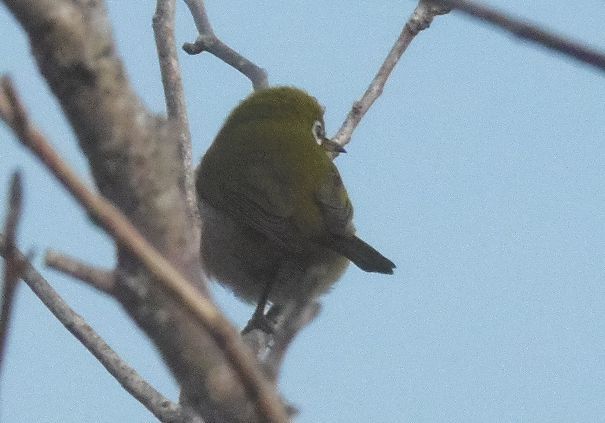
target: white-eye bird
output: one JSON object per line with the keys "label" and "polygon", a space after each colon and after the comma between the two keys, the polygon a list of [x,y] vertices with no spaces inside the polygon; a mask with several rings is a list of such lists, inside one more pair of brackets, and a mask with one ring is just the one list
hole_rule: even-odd
{"label": "white-eye bird", "polygon": [[303,91],[292,87],[278,87],[255,91],[232,111],[197,169],[196,188],[202,223],[201,259],[209,275],[228,287],[238,296],[249,302],[258,304],[255,318],[262,318],[266,301],[281,307],[291,302],[307,303],[327,291],[338,279],[351,261],[364,271],[392,274],[395,265],[376,250],[356,236],[352,221],[353,209],[337,168],[326,153],[345,150],[325,136],[323,110],[316,100]]}

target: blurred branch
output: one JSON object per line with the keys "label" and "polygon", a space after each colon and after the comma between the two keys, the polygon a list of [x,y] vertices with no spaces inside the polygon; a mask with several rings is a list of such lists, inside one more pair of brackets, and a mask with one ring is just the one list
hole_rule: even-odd
{"label": "blurred branch", "polygon": [[189,54],[198,54],[206,51],[212,54],[240,72],[250,79],[255,90],[269,87],[268,86],[267,72],[235,51],[219,39],[215,34],[208,17],[203,0],[184,0],[190,10],[199,34],[194,43],[184,43],[183,50]]}
{"label": "blurred branch", "polygon": [[142,262],[172,294],[176,296],[181,304],[188,308],[202,326],[207,329],[227,358],[233,369],[239,375],[251,399],[257,399],[258,410],[267,422],[282,422],[288,419],[283,407],[273,388],[263,376],[255,361],[237,333],[212,303],[204,297],[156,250],[152,247],[120,211],[102,197],[94,194],[87,188],[48,143],[43,136],[31,123],[8,78],[4,77],[1,81],[2,94],[7,100],[13,120],[6,122],[14,131],[19,140],[36,155],[72,195],[107,232],[114,237],[117,243],[126,248]]}
{"label": "blurred branch", "polygon": [[51,268],[84,282],[101,292],[112,295],[115,288],[113,271],[97,268],[62,254],[53,250],[46,252],[45,260],[45,264]]}
{"label": "blurred branch", "polygon": [[10,245],[8,237],[0,234],[0,255],[6,258],[10,254],[14,254],[16,260],[22,264],[22,270],[21,277],[34,293],[63,325],[105,368],[120,384],[127,391],[157,417],[161,422],[187,422],[191,420],[178,405],[174,404],[164,397],[149,384],[133,369],[118,356],[111,348],[60,296],[20,252]]}
{"label": "blurred branch", "polygon": [[[286,353],[298,333],[318,316],[321,309],[319,302],[314,302],[306,304],[291,304],[284,308],[272,305],[266,317],[274,324],[272,333],[268,333],[261,329],[254,329],[242,334],[243,339],[253,352],[261,364],[266,376],[273,381],[277,381]],[[291,404],[285,403],[286,409],[289,416],[294,418],[300,411]]]}
{"label": "blurred branch", "polygon": [[412,15],[408,20],[398,38],[395,42],[378,71],[363,95],[359,100],[355,102],[342,125],[332,140],[343,146],[349,143],[353,132],[361,120],[375,101],[382,93],[385,85],[389,77],[395,66],[413,39],[423,30],[428,28],[435,17],[449,12],[449,8],[444,6],[433,0],[420,0]]}
{"label": "blurred branch", "polygon": [[317,317],[321,308],[319,302],[313,302],[309,304],[293,304],[285,308],[275,306],[271,307],[267,315],[268,320],[274,323],[274,329],[272,333],[268,333],[261,329],[254,329],[242,334],[243,339],[253,352],[261,364],[265,373],[270,380],[276,381],[287,350],[297,334]]}
{"label": "blurred branch", "polygon": [[[185,278],[194,283],[193,291],[210,302],[206,281],[199,261],[199,241],[196,225],[188,213],[183,180],[184,171],[172,125],[148,111],[131,86],[117,51],[104,1],[60,0],[51,1],[1,0],[7,7],[28,35],[32,55],[71,126],[86,157],[99,192],[124,213],[144,238],[156,248]],[[241,378],[224,349],[234,347],[216,339],[181,300],[159,281],[128,248],[116,241],[118,257],[116,270],[114,295],[132,318],[154,343],[181,388],[181,398],[209,423],[213,421],[254,422],[270,420],[262,411],[266,408],[247,381]],[[265,383],[264,387],[275,398],[275,388]]]}
{"label": "blurred branch", "polygon": [[[270,378],[276,380],[280,369],[283,363],[287,351],[296,336],[301,330],[312,322],[320,314],[321,306],[319,302],[315,301],[307,304],[297,304],[291,305],[289,310],[284,310],[280,312],[279,319],[276,326],[275,339],[271,347],[262,361],[264,369]],[[271,318],[271,309],[267,318]]]}
{"label": "blurred branch", "polygon": [[[17,254],[16,239],[16,233],[18,222],[20,218],[22,210],[22,189],[21,176],[19,172],[15,172],[12,177],[11,181],[8,208],[4,229],[5,233],[4,252],[3,256],[5,260],[3,284],[2,289],[0,317],[0,374],[3,367],[12,311],[14,300],[14,296],[21,272],[22,268],[22,262]],[[0,116],[2,112],[0,107]]]}
{"label": "blurred branch", "polygon": [[157,0],[155,13],[152,21],[162,78],[168,118],[174,123],[178,132],[179,152],[183,162],[184,174],[184,187],[188,208],[188,213],[199,227],[199,219],[192,162],[192,148],[186,103],[174,34],[175,20],[175,6],[176,0]]}
{"label": "blurred branch", "polygon": [[566,37],[551,33],[534,24],[523,21],[501,12],[495,9],[477,2],[466,0],[440,0],[443,4],[475,18],[487,22],[507,31],[520,38],[531,41],[549,49],[554,50],[582,62],[593,66],[605,72],[605,52],[594,50],[582,44],[573,41]]}

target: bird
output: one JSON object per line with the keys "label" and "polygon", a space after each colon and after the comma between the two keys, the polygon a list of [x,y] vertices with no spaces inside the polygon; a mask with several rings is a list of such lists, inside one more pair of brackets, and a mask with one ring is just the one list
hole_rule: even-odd
{"label": "bird", "polygon": [[328,154],[345,152],[344,148],[326,136],[323,108],[314,97],[295,87],[282,86],[255,90],[231,112],[197,168],[195,182],[198,206],[202,222],[200,250],[201,261],[207,275],[233,291],[236,296],[257,307],[247,328],[267,328],[265,310],[268,303],[279,308],[291,304],[307,304],[327,292],[342,275],[350,262],[366,272],[393,274],[395,264],[357,236],[353,222],[353,208],[339,172]]}

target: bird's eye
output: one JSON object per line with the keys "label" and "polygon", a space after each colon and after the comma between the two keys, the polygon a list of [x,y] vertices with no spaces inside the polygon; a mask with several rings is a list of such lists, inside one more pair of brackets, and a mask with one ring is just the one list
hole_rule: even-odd
{"label": "bird's eye", "polygon": [[312,133],[318,145],[322,145],[323,142],[325,138],[325,132],[322,123],[319,121],[315,121],[313,124],[312,129]]}

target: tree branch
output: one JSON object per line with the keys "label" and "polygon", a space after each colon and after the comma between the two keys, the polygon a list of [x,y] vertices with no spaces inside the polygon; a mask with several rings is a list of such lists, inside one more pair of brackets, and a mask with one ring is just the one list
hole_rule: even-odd
{"label": "tree branch", "polygon": [[4,227],[5,233],[5,260],[3,284],[2,288],[0,318],[0,374],[3,368],[5,354],[15,293],[22,269],[22,262],[19,258],[16,247],[16,232],[22,209],[22,191],[21,176],[19,172],[15,172],[12,177],[8,205],[8,211]]}
{"label": "tree branch", "polygon": [[[181,408],[164,397],[142,378],[139,374],[120,358],[102,338],[72,309],[67,304],[42,276],[18,250],[14,249],[15,258],[22,264],[21,277],[34,293],[63,325],[105,368],[120,384],[127,391],[157,417],[161,422],[185,422],[192,421]],[[8,236],[0,235],[0,255],[6,258],[11,254]]]}
{"label": "tree branch", "polygon": [[174,33],[175,17],[175,6],[176,0],[157,0],[155,13],[152,20],[165,97],[168,118],[177,126],[178,131],[179,150],[184,170],[184,183],[189,214],[199,227],[199,216],[195,191],[195,186],[192,162],[192,146],[185,98]]}
{"label": "tree branch", "polygon": [[523,21],[476,2],[467,0],[441,0],[443,4],[475,18],[494,25],[511,33],[519,38],[531,41],[549,49],[553,50],[595,67],[601,71],[605,71],[605,53],[601,51],[597,51],[577,42],[572,41],[568,38],[547,31],[534,24]]}
{"label": "tree branch", "polygon": [[192,15],[199,34],[194,43],[184,43],[183,50],[189,54],[193,55],[207,51],[245,75],[252,83],[255,90],[269,87],[266,71],[238,53],[223,42],[216,36],[208,18],[203,0],[184,0],[189,8]]}
{"label": "tree branch", "polygon": [[435,16],[444,14],[449,12],[449,8],[443,6],[432,0],[420,0],[412,15],[406,23],[402,31],[384,60],[377,73],[361,98],[355,102],[342,125],[332,140],[343,146],[349,143],[353,132],[361,120],[375,101],[382,93],[384,87],[389,77],[395,66],[409,45],[419,32],[429,27]]}
{"label": "tree branch", "polygon": [[[193,282],[198,296],[208,299],[209,295],[199,260],[199,245],[194,223],[187,212],[182,163],[180,159],[173,129],[166,121],[150,114],[130,86],[122,63],[117,54],[103,0],[62,0],[33,2],[24,0],[2,0],[28,34],[34,58],[67,117],[89,162],[92,173],[101,194],[117,206],[136,227],[142,236],[176,267],[178,274]],[[131,316],[153,341],[181,387],[181,398],[207,421],[253,422],[271,420],[262,410],[269,408],[258,395],[249,395],[254,390],[242,380],[225,353],[225,348],[235,348],[217,341],[186,306],[144,266],[140,260],[118,242],[115,296]],[[267,395],[277,398],[274,388],[265,382]],[[277,410],[280,405],[278,399],[269,402]]]}
{"label": "tree branch", "polygon": [[319,314],[321,307],[319,302],[315,301],[304,305],[298,304],[291,305],[289,310],[283,310],[280,314],[276,327],[275,338],[273,344],[262,361],[264,369],[270,378],[277,379],[278,374],[283,362],[287,351],[296,336],[301,330],[312,322]]}
{"label": "tree branch", "polygon": [[111,295],[114,293],[115,285],[115,276],[111,271],[94,267],[62,254],[53,250],[49,250],[45,256],[45,264],[49,267],[84,282],[101,292]]}
{"label": "tree branch", "polygon": [[208,331],[227,358],[231,366],[240,378],[250,398],[256,400],[259,411],[265,421],[282,422],[288,420],[284,408],[272,387],[260,371],[255,361],[237,333],[212,303],[204,297],[156,250],[152,247],[120,211],[102,197],[96,195],[89,191],[76,175],[50,146],[39,131],[32,125],[8,78],[2,78],[3,93],[10,107],[10,113],[1,114],[13,116],[15,120],[6,122],[15,132],[20,141],[34,153],[80,204],[84,206],[92,218],[115,239],[118,244],[125,248],[139,260],[176,299],[192,313],[197,322]]}

